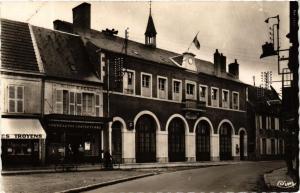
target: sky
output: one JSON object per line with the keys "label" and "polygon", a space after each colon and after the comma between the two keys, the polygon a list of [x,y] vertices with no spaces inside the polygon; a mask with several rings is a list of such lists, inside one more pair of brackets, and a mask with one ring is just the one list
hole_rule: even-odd
{"label": "sky", "polygon": [[[255,76],[255,82],[258,87],[261,83],[261,72],[266,71],[272,71],[273,75],[273,80],[280,80],[281,77],[277,75],[277,56],[259,59],[262,52],[261,45],[270,40],[270,26],[276,23],[276,19],[271,19],[268,25],[264,22],[266,18],[280,15],[280,33],[279,33],[281,49],[285,49],[289,48],[289,42],[285,35],[289,32],[289,1],[254,1],[250,2],[240,1],[214,1],[210,2],[198,1],[152,1],[152,14],[157,33],[157,47],[176,52],[181,54],[186,51],[197,33],[201,47],[198,51],[193,44],[189,51],[195,54],[197,58],[213,62],[213,55],[216,49],[227,57],[227,64],[232,63],[236,58],[240,66],[240,80],[249,84],[253,85],[253,76]],[[129,26],[129,39],[138,42],[144,43],[144,36],[149,14],[149,1],[91,1],[91,27],[96,30],[111,29],[113,28],[119,30],[118,36],[124,37],[124,31]],[[57,19],[72,22],[72,8],[80,4],[82,2],[74,1],[57,2],[51,1],[33,1],[29,2],[1,2],[1,17],[14,20],[26,22],[38,26],[53,29],[53,21]],[[272,84],[278,92],[281,85],[278,83]]]}

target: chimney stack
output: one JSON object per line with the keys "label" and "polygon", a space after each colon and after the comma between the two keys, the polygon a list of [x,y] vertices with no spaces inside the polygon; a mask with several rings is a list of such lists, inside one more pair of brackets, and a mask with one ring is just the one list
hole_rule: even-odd
{"label": "chimney stack", "polygon": [[221,76],[222,73],[226,73],[226,56],[223,56],[223,54],[218,52],[218,50],[217,48],[214,54],[214,72],[216,76]]}
{"label": "chimney stack", "polygon": [[83,3],[72,9],[73,15],[73,29],[75,33],[80,32],[85,32],[90,29],[91,23],[91,5],[88,3]]}
{"label": "chimney stack", "polygon": [[226,56],[223,56],[223,54],[221,54],[220,59],[220,69],[221,73],[226,73]]}
{"label": "chimney stack", "polygon": [[236,79],[239,79],[239,63],[238,65],[236,58],[235,61],[236,62],[229,64],[229,73],[233,75]]}

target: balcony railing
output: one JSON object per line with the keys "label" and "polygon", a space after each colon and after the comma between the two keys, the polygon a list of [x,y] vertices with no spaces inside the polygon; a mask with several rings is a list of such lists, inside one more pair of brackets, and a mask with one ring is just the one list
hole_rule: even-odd
{"label": "balcony railing", "polygon": [[206,102],[205,101],[201,101],[195,100],[187,99],[182,101],[182,110],[187,111],[205,111]]}

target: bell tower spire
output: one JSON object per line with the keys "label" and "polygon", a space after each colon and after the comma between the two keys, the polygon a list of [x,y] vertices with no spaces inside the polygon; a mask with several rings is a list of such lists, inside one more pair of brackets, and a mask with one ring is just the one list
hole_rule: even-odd
{"label": "bell tower spire", "polygon": [[145,33],[145,44],[152,47],[156,47],[156,34],[157,34],[153,20],[152,15],[152,4],[151,0],[150,1],[150,5],[148,21],[147,26]]}

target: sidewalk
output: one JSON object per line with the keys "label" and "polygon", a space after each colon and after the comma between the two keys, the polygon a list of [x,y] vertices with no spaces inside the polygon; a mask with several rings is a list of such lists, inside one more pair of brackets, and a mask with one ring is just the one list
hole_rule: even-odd
{"label": "sidewalk", "polygon": [[[233,164],[246,163],[246,161],[241,161],[243,162],[237,161],[207,161],[205,162],[183,162],[161,163],[136,163],[124,164],[116,165],[115,164],[114,169],[126,170],[137,169],[147,169],[162,168],[183,167],[204,167],[213,166],[226,165]],[[63,172],[62,169],[55,170],[55,169],[54,165],[50,166],[25,168],[11,168],[4,170],[0,171],[2,176],[13,175],[37,174],[48,173],[58,173]],[[78,166],[77,170],[73,169],[69,170],[73,172],[95,171],[98,171],[103,170],[102,166],[99,164],[93,164],[95,165],[88,164],[84,164]]]}
{"label": "sidewalk", "polygon": [[287,175],[287,168],[282,168],[273,171],[269,173],[264,174],[264,181],[269,191],[276,191],[293,192],[297,192],[299,188],[299,185],[296,184],[291,177]]}

